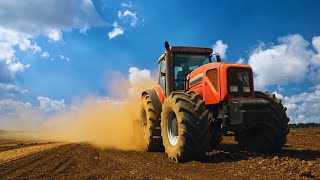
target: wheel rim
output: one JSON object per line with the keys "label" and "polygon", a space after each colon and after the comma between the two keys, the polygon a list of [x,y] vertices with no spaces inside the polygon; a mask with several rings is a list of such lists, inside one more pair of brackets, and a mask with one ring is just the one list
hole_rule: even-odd
{"label": "wheel rim", "polygon": [[168,119],[167,126],[167,133],[169,141],[172,146],[175,146],[178,142],[178,122],[176,116],[174,112],[171,112]]}
{"label": "wheel rim", "polygon": [[144,137],[146,136],[147,128],[147,121],[146,112],[144,108],[142,111],[142,119],[141,124],[142,122],[141,126],[142,124],[142,133]]}

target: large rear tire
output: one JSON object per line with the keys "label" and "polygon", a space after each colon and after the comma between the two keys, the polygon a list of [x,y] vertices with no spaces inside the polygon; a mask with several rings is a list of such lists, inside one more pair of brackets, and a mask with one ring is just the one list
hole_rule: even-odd
{"label": "large rear tire", "polygon": [[201,160],[204,158],[209,147],[210,137],[208,115],[204,102],[201,97],[193,92],[189,91],[176,91],[178,92],[173,92],[170,96],[166,98],[164,104],[163,102],[161,117],[161,126],[163,142],[164,147],[170,161],[175,162],[186,162],[192,160]]}
{"label": "large rear tire", "polygon": [[238,141],[239,145],[245,149],[249,151],[261,152],[268,153],[272,153],[280,151],[286,142],[289,131],[288,123],[290,119],[286,116],[286,108],[282,106],[281,99],[276,98],[274,94],[270,94],[266,92],[255,91],[255,97],[264,99],[269,101],[270,105],[268,109],[271,118],[267,121],[263,123],[256,124],[255,126],[250,127],[244,131],[236,133],[236,141]]}
{"label": "large rear tire", "polygon": [[161,131],[160,123],[160,119],[159,115],[155,109],[148,94],[144,94],[142,97],[140,111],[140,117],[139,121],[140,127],[140,131],[142,135],[142,145],[144,150],[147,151],[152,152],[156,152],[163,151],[164,149],[162,144]]}

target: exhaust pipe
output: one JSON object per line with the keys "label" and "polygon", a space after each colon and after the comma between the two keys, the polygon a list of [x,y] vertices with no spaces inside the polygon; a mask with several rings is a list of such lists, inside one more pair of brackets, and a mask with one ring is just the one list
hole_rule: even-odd
{"label": "exhaust pipe", "polygon": [[166,69],[165,75],[166,79],[166,84],[165,93],[167,97],[174,91],[174,80],[173,63],[173,57],[171,49],[168,42],[167,41],[164,43],[166,51],[165,55]]}

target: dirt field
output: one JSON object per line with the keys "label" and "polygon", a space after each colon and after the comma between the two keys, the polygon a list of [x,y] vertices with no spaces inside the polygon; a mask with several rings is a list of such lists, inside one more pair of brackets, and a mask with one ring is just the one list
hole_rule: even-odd
{"label": "dirt field", "polygon": [[[190,162],[182,164],[169,163],[164,153],[153,153],[99,149],[87,144],[67,144],[54,146],[50,143],[52,147],[47,147],[45,143],[38,143],[2,140],[0,147],[0,154],[13,152],[11,160],[0,162],[0,179],[19,179],[23,178],[36,179],[51,179],[55,178],[60,179],[219,179],[306,179],[311,178],[320,179],[320,128],[316,129],[294,129],[290,132],[287,144],[282,152],[274,155],[250,153],[240,151],[237,146],[232,137],[225,137],[223,142],[219,149],[209,153],[205,162]],[[46,146],[46,148],[38,152],[16,158],[14,152],[18,149],[29,147],[35,147],[42,145]]]}

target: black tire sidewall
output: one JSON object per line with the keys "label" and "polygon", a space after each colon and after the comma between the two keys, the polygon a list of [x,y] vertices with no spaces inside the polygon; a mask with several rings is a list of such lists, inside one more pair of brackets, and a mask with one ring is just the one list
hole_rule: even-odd
{"label": "black tire sidewall", "polygon": [[[163,143],[166,152],[170,160],[174,162],[186,162],[192,160],[203,160],[207,151],[209,147],[210,141],[210,137],[208,115],[204,102],[201,97],[193,92],[189,91],[177,91],[179,92],[174,92],[169,96],[165,100],[162,107],[161,120],[161,124]],[[168,124],[168,120],[170,117],[170,113],[175,113],[178,125],[178,141],[176,145],[172,146],[169,141],[167,128]]]}
{"label": "black tire sidewall", "polygon": [[181,116],[177,115],[179,114],[179,108],[177,104],[172,100],[174,99],[166,99],[162,109],[161,120],[162,118],[161,125],[162,133],[161,133],[163,141],[163,144],[165,148],[166,152],[169,157],[174,157],[180,150],[181,146],[183,146],[183,142],[180,135],[179,137],[178,135],[178,140],[176,145],[174,146],[171,145],[168,136],[168,128],[167,130],[168,125],[168,121],[170,117],[170,113],[175,113],[177,119],[178,127],[178,132],[179,136],[182,132],[181,131],[182,126],[186,127],[181,122],[183,121],[182,120]]}

